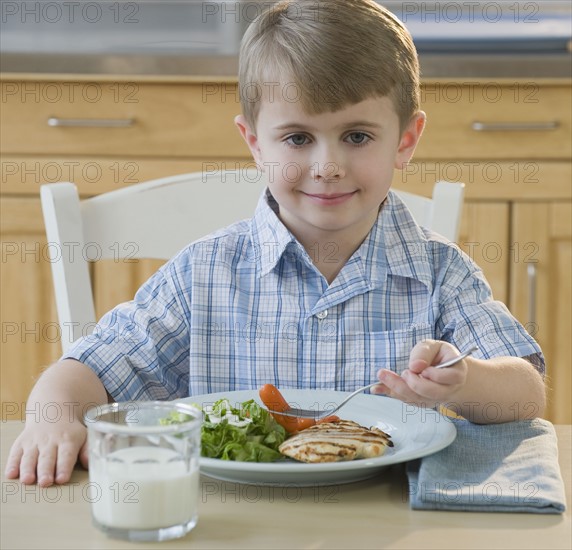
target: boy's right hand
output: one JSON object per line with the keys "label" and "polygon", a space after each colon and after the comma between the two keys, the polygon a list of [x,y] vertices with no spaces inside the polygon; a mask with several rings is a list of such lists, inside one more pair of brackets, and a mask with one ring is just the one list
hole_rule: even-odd
{"label": "boy's right hand", "polygon": [[23,431],[14,442],[10,451],[5,472],[6,477],[10,479],[19,478],[22,483],[27,484],[37,483],[44,488],[54,483],[61,484],[68,482],[71,476],[72,471],[79,457],[81,463],[86,469],[88,464],[87,441],[87,429],[80,420],[74,420],[73,422],[41,423],[27,423]]}
{"label": "boy's right hand", "polygon": [[[83,422],[83,416],[87,410],[95,405],[107,403],[110,399],[102,382],[90,367],[73,359],[64,359],[53,365],[43,372],[31,392],[26,408],[34,413],[27,416],[24,430],[15,441],[10,451],[5,472],[6,477],[13,479],[19,478],[24,484],[32,484],[36,482],[42,486],[67,483],[79,456],[80,462],[87,468],[87,429]],[[58,421],[48,421],[42,414],[40,420],[36,415],[36,411],[58,404],[62,408],[72,406],[68,415],[62,415]]]}

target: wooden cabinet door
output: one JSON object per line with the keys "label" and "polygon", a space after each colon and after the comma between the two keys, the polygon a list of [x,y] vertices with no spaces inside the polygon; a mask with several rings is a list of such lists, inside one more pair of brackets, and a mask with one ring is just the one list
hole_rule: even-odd
{"label": "wooden cabinet door", "polygon": [[116,260],[103,260],[94,264],[92,268],[92,282],[97,319],[120,303],[131,300],[140,286],[165,262],[161,260],[153,260],[141,259],[129,260],[120,259]]}
{"label": "wooden cabinet door", "polygon": [[512,245],[514,252],[510,267],[510,304],[513,312],[535,337],[543,349],[546,359],[548,394],[549,398],[547,416],[553,423],[568,424],[572,422],[571,396],[572,380],[571,371],[572,357],[571,348],[572,306],[571,292],[572,286],[572,227],[572,206],[570,202],[554,203],[550,202],[538,203],[515,203],[513,207],[512,228]]}
{"label": "wooden cabinet door", "polygon": [[508,263],[507,259],[509,240],[509,204],[505,202],[465,202],[462,215],[458,244],[482,269],[492,289],[494,298],[505,303],[508,301]]}
{"label": "wooden cabinet door", "polygon": [[2,254],[0,270],[0,292],[2,341],[0,356],[2,419],[17,419],[24,416],[25,402],[34,383],[41,371],[60,356],[61,351],[59,330],[55,308],[48,246],[46,241],[39,199],[10,197],[2,197],[0,234]]}

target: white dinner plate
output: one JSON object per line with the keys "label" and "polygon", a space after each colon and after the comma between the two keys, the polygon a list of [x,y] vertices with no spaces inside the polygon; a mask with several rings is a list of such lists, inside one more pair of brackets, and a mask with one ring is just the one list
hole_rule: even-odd
{"label": "white dinner plate", "polygon": [[[239,462],[208,458],[201,458],[200,465],[201,473],[220,480],[250,484],[306,486],[343,484],[362,480],[376,475],[387,466],[426,456],[441,450],[453,442],[456,436],[456,428],[449,419],[432,409],[419,408],[392,398],[362,393],[354,398],[337,413],[341,418],[354,421],[366,427],[377,427],[389,434],[394,444],[394,448],[387,448],[385,454],[376,458],[333,463],[311,464],[297,462],[289,459],[272,463]],[[341,402],[348,393],[324,390],[285,390],[280,390],[290,405],[307,408],[325,407]],[[262,405],[257,390],[244,390],[194,396],[183,400],[205,406],[223,398],[228,398],[233,406],[253,398]]]}

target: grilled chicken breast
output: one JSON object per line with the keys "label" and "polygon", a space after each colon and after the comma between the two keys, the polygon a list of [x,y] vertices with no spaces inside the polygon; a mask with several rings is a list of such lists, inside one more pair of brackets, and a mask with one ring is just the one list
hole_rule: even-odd
{"label": "grilled chicken breast", "polygon": [[364,427],[355,422],[346,420],[340,420],[335,422],[326,422],[315,425],[301,431],[288,439],[280,445],[279,450],[282,454],[299,461],[310,463],[348,461],[356,459],[377,457],[383,455],[387,447],[394,447],[389,435],[379,429],[374,427],[370,429]]}

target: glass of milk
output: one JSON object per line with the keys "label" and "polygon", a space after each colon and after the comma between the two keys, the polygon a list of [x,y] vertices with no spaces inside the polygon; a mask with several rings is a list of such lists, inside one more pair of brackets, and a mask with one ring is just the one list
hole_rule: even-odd
{"label": "glass of milk", "polygon": [[137,541],[162,541],[184,536],[196,525],[199,488],[199,467],[202,412],[190,405],[176,402],[153,402],[116,403],[97,407],[88,411],[85,419],[88,430],[89,458],[89,486],[88,497],[92,507],[93,524],[111,537]]}

